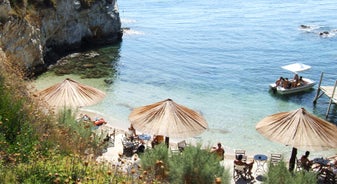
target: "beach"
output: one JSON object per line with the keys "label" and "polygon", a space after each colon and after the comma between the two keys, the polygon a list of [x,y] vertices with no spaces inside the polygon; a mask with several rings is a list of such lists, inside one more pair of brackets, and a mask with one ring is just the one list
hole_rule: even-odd
{"label": "beach", "polygon": [[[255,126],[263,118],[271,114],[290,111],[303,107],[309,112],[324,118],[327,108],[328,99],[322,96],[315,106],[312,101],[316,94],[317,84],[312,90],[292,95],[275,95],[269,91],[269,84],[274,82],[281,76],[292,78],[293,73],[282,70],[281,66],[297,62],[301,62],[311,66],[311,70],[301,73],[302,76],[312,79],[318,83],[321,72],[325,72],[322,85],[332,86],[337,78],[336,57],[337,53],[336,36],[332,34],[327,37],[321,37],[318,32],[336,30],[335,8],[335,2],[331,0],[322,2],[310,1],[304,4],[300,1],[282,2],[268,2],[261,0],[245,2],[215,0],[210,2],[206,1],[177,1],[159,2],[151,0],[140,1],[118,1],[119,9],[123,27],[130,28],[123,34],[123,43],[94,50],[101,55],[107,56],[116,67],[116,74],[108,78],[113,81],[109,84],[104,83],[104,79],[87,79],[74,75],[58,76],[48,72],[40,76],[34,81],[41,90],[68,77],[106,92],[106,98],[100,103],[84,109],[103,114],[112,126],[125,130],[129,127],[128,117],[132,109],[157,102],[169,98],[202,114],[209,124],[208,130],[193,138],[213,147],[219,141],[230,154],[236,149],[246,149],[247,155],[281,153],[288,161],[292,148],[269,140],[257,132]],[[337,153],[336,148],[325,151],[312,151],[312,157],[327,157]],[[337,119],[337,111],[334,107],[327,120],[336,125]],[[300,25],[308,25],[311,29],[303,29]],[[305,150],[299,150],[298,154],[304,154]]]}
{"label": "beach", "polygon": [[[132,167],[138,167],[140,164],[140,159],[136,154],[131,157],[127,157],[123,156],[123,147],[122,140],[125,135],[126,130],[119,130],[109,125],[102,125],[101,129],[102,128],[106,130],[110,130],[109,133],[113,133],[114,129],[116,132],[116,136],[112,147],[108,147],[106,151],[100,156],[95,159],[99,162],[108,162],[112,165],[118,166],[118,169],[126,173],[129,173]],[[235,181],[232,177],[234,166],[233,162],[235,157],[234,151],[232,150],[225,149],[225,156],[224,160],[219,163],[225,168],[228,169],[231,177],[231,184],[238,183],[246,183],[249,182],[242,179]],[[253,177],[255,178],[254,183],[262,183],[262,175],[266,172],[260,172],[256,173],[257,166],[258,165],[254,164],[252,169],[253,173]],[[247,161],[250,162],[254,159],[252,155],[247,155]],[[170,143],[170,147],[176,149],[176,143]],[[264,166],[264,170],[267,171],[267,162]],[[149,146],[151,145],[146,145]]]}
{"label": "beach", "polygon": [[[97,157],[95,161],[102,162],[107,162],[115,166],[120,170],[126,173],[130,172],[132,167],[138,167],[140,164],[140,159],[136,153],[130,157],[123,156],[123,145],[122,141],[127,133],[128,129],[124,129],[119,127],[115,127],[108,121],[114,119],[112,118],[106,117],[102,114],[96,112],[85,110],[79,110],[77,113],[77,118],[83,117],[83,115],[86,115],[92,119],[97,119],[102,118],[107,121],[107,123],[100,126],[94,131],[97,133],[107,135],[114,135],[110,140],[112,144],[104,151],[102,155]],[[233,174],[235,155],[235,150],[231,149],[225,147],[224,160],[219,163],[225,168],[228,169],[231,177],[231,183],[241,183],[243,184],[249,182],[250,180],[246,181],[242,179],[242,178],[236,181],[232,178]],[[256,173],[257,165],[255,162],[252,169],[255,184],[256,183],[262,183],[262,176],[267,170],[267,161],[266,161],[262,170],[260,169]],[[169,150],[177,150],[177,143],[182,139],[173,139],[170,143]],[[194,138],[189,138],[185,139],[187,144],[192,146],[197,144],[198,140]],[[254,159],[254,155],[246,155],[247,159],[247,162],[252,162]],[[150,141],[145,142],[146,147],[151,147]],[[210,149],[209,145],[203,149]]]}
{"label": "beach", "polygon": [[[141,167],[140,158],[137,153],[128,156],[125,152],[126,151],[124,146],[123,141],[127,135],[128,129],[113,126],[109,121],[113,119],[112,117],[107,117],[102,114],[96,112],[80,109],[77,113],[77,118],[80,118],[84,116],[89,117],[93,120],[96,119],[104,119],[106,122],[93,131],[98,134],[110,135],[109,143],[107,149],[103,153],[103,154],[94,159],[99,162],[108,163],[115,167],[119,170],[126,173],[130,173],[131,169]],[[237,153],[235,149],[229,149],[228,147],[224,147],[224,160],[219,163],[226,169],[228,169],[231,177],[231,183],[241,184],[254,182],[255,183],[262,183],[265,176],[264,176],[268,171],[268,165],[271,159],[271,155],[267,153],[252,154],[247,150],[241,150],[241,154],[245,156],[246,163],[254,162],[252,169],[252,173],[253,179],[245,180],[239,177],[239,178],[234,179],[234,161]],[[188,145],[192,146],[196,146],[201,141],[197,139],[199,138],[192,137],[190,138],[183,139]],[[181,141],[181,139],[173,140],[174,141],[170,141],[169,148],[170,153],[173,154],[173,151],[178,150],[178,142],[176,141]],[[143,142],[145,146],[145,152],[147,148],[148,149],[152,149],[151,142],[152,139],[148,139]],[[209,149],[209,151],[211,147],[216,147],[216,145],[203,145],[202,149]],[[336,155],[330,155],[330,157],[325,159],[330,159],[331,162],[337,158]],[[288,165],[288,158],[284,157],[284,155],[281,155],[282,160]],[[137,135],[142,135],[142,133],[138,131]],[[313,159],[312,154],[309,158]],[[297,156],[300,158],[300,152]]]}

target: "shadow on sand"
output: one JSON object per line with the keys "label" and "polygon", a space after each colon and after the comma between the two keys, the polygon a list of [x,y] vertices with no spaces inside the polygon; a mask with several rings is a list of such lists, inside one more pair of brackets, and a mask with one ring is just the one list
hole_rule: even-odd
{"label": "shadow on sand", "polygon": [[251,179],[247,179],[245,180],[244,178],[240,178],[234,182],[236,183],[234,184],[249,184],[254,183],[258,184],[264,182],[262,181],[266,181],[265,180],[264,176],[260,175],[259,175],[254,179],[255,178]]}

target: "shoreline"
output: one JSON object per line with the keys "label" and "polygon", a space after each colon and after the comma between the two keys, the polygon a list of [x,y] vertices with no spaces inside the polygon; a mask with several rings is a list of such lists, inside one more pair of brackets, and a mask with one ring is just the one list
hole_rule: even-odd
{"label": "shoreline", "polygon": [[[223,122],[222,117],[227,117],[227,114],[219,115],[212,113],[211,117],[206,118],[210,125],[213,125],[203,133],[191,139],[195,142],[201,142],[203,146],[207,146],[211,147],[216,145],[218,141],[222,144],[226,152],[232,154],[235,149],[245,149],[247,154],[251,155],[260,154],[270,155],[272,153],[281,153],[287,161],[290,157],[291,149],[293,148],[281,144],[270,141],[259,134],[255,131],[255,126],[249,123],[242,123],[252,121],[256,122],[260,119],[258,119],[252,115],[243,116],[243,115],[233,117],[231,121],[231,125],[226,124],[216,125],[213,122]],[[127,117],[132,108],[137,106],[134,101],[140,100],[131,96],[135,93],[127,93],[128,96],[118,94],[113,100],[107,98],[101,103],[94,106],[78,108],[77,111],[82,111],[89,114],[92,118],[99,117],[104,117],[109,124],[117,129],[127,130],[130,125],[128,121]],[[39,81],[34,83],[37,90],[40,89],[47,85],[47,84],[54,83],[64,77],[74,77],[73,75],[68,76],[56,77],[43,76]],[[312,152],[311,154],[313,158],[320,157],[328,157],[337,153],[337,149],[330,149],[332,150]],[[76,78],[79,82],[96,87],[106,92],[106,88],[96,80],[85,80]],[[195,109],[204,109],[198,104],[193,104],[189,106],[192,107],[199,106]],[[136,96],[141,96],[146,99],[152,99],[146,95],[141,94]],[[304,154],[305,150],[299,150],[298,153],[300,155]],[[175,139],[169,139],[173,142],[178,142],[182,139],[173,140]],[[133,98],[132,102],[128,100],[129,98]],[[127,92],[132,89],[126,88]],[[119,102],[123,100],[123,104]],[[149,102],[144,102],[142,103],[146,104]]]}
{"label": "shoreline", "polygon": [[[99,126],[97,133],[106,133],[111,136],[114,132],[113,146],[109,146],[103,154],[95,158],[96,161],[104,163],[105,162],[109,163],[115,166],[118,166],[121,171],[127,172],[134,166],[139,166],[140,160],[137,154],[133,154],[130,158],[123,155],[123,145],[122,141],[125,136],[125,133],[127,133],[127,128],[118,127],[110,123],[112,121],[118,121],[112,117],[108,117],[102,113],[90,110],[84,109],[78,109],[76,112],[76,118],[80,117],[84,115],[88,115],[91,119],[100,118],[106,119],[107,123]],[[248,162],[254,161],[252,172],[253,170],[254,183],[260,184],[263,180],[263,176],[268,170],[268,164],[270,160],[270,154],[262,153],[262,154],[267,156],[267,160],[264,162],[262,170],[258,166],[259,164],[254,159],[255,154],[251,154],[249,150],[245,150],[245,155]],[[232,176],[234,167],[235,153],[235,149],[230,149],[229,147],[223,146],[225,151],[224,156],[224,160],[219,162],[225,168],[229,170],[231,184],[239,183],[240,181],[235,182]],[[189,138],[185,139],[187,144],[193,146],[197,144],[198,140],[195,138]],[[177,140],[170,140],[170,150],[177,150]],[[328,159],[333,159],[337,160],[337,154],[325,157]],[[288,165],[290,159],[282,155],[283,161]],[[209,150],[212,146],[209,145],[205,147],[202,143],[202,147]],[[146,141],[146,147],[151,146],[150,141]],[[299,158],[302,154],[298,152],[297,157]],[[316,158],[312,155],[309,155],[311,159]]]}
{"label": "shoreline", "polygon": [[[119,122],[118,119],[100,112],[92,110],[79,108],[77,111],[77,117],[81,114],[86,114],[93,119],[96,118],[103,118],[108,122],[102,128],[104,127],[109,130],[116,130],[116,134],[119,133],[125,134],[128,130],[129,124]],[[187,143],[191,145],[195,145],[199,143],[201,144],[203,148],[210,148],[214,146],[219,142],[222,144],[225,151],[225,157],[229,158],[234,159],[235,151],[236,149],[232,148],[228,146],[224,143],[220,141],[216,141],[212,144],[208,142],[203,142],[202,138],[198,136],[195,137],[174,139],[176,138],[170,138],[170,143],[173,147],[179,142],[185,139]],[[289,162],[291,151],[291,147],[284,146],[287,151],[287,155],[280,152],[257,152],[247,149],[242,149],[246,151],[247,158],[253,159],[254,155],[259,154],[263,154],[268,156],[268,160],[271,153],[282,154],[285,162]],[[337,155],[336,150],[332,149],[324,152],[327,153],[323,155],[321,151],[311,151],[311,157],[314,158],[319,157],[324,157],[328,158]],[[298,150],[297,157],[300,157],[306,151]],[[272,144],[279,144],[277,143],[269,142]],[[141,132],[137,132],[138,134],[142,134]]]}

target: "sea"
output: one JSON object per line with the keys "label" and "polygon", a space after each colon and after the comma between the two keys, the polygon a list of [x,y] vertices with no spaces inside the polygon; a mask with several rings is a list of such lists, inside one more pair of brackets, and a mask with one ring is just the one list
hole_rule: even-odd
{"label": "sea", "polygon": [[[128,117],[133,108],[151,104],[169,98],[175,102],[201,113],[209,125],[208,130],[193,138],[206,145],[213,146],[220,141],[226,150],[245,149],[250,156],[259,153],[269,155],[273,153],[281,153],[288,158],[292,148],[269,140],[258,133],[255,127],[258,122],[265,117],[276,113],[295,110],[302,107],[324,120],[330,99],[323,95],[314,106],[313,101],[322,72],[324,72],[322,85],[333,86],[337,78],[337,5],[335,0],[295,0],[291,1],[277,0],[273,1],[265,0],[236,1],[232,0],[172,0],[168,1],[154,0],[117,0],[124,33],[121,45],[104,48],[118,53],[117,64],[117,74],[111,85],[105,85],[102,79],[82,79],[77,76],[69,75],[80,82],[93,86],[105,91],[107,96],[101,103],[83,109],[98,112],[109,119],[109,124],[126,130],[129,125]],[[280,67],[297,62],[312,66],[310,70],[300,73],[301,76],[314,80],[318,83],[313,89],[302,93],[290,95],[278,95],[269,90],[269,84],[275,82],[280,76],[293,78],[294,74]],[[43,89],[70,76],[56,76],[47,72],[35,80],[36,88]],[[336,154],[337,150],[319,151],[311,151],[312,157],[326,157]],[[337,108],[333,105],[329,112],[328,121],[337,124]],[[306,150],[299,150],[297,154],[303,154]]]}

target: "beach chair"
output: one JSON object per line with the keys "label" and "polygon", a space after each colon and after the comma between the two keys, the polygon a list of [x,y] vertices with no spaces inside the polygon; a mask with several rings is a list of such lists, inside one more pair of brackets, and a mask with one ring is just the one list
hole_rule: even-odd
{"label": "beach chair", "polygon": [[336,184],[336,175],[330,170],[325,168],[323,169],[319,172],[318,177],[319,181],[323,182],[321,183],[332,184]]}
{"label": "beach chair", "polygon": [[157,139],[159,144],[164,142],[164,136],[160,135],[156,135]]}
{"label": "beach chair", "polygon": [[186,141],[184,140],[179,142],[178,142],[176,147],[170,147],[171,153],[174,154],[178,154],[184,151],[184,150],[187,145]]}
{"label": "beach chair", "polygon": [[245,154],[246,151],[242,149],[239,149],[235,150],[235,159],[236,157],[236,160],[238,155],[242,155],[242,157],[243,155],[242,160],[245,161],[247,160],[247,156]]}
{"label": "beach chair", "polygon": [[234,163],[233,176],[233,178],[235,182],[237,181],[241,178],[245,180],[252,179],[251,173],[248,173],[248,167],[245,165],[238,165]]}
{"label": "beach chair", "polygon": [[301,160],[296,158],[296,171],[301,171],[303,169],[302,166]]}
{"label": "beach chair", "polygon": [[184,151],[184,150],[187,145],[187,144],[185,140],[184,140],[182,141],[181,141],[177,143],[178,147],[178,149],[180,152]]}
{"label": "beach chair", "polygon": [[272,165],[276,165],[281,161],[282,157],[282,155],[280,154],[271,154],[270,161]]}

